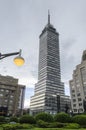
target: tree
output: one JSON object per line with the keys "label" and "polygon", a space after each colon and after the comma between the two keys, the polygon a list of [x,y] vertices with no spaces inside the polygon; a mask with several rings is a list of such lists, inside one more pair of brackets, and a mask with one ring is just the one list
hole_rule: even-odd
{"label": "tree", "polygon": [[84,112],[86,112],[86,101],[84,100],[83,99],[83,104]]}
{"label": "tree", "polygon": [[67,103],[65,106],[65,113],[68,113],[69,107]]}

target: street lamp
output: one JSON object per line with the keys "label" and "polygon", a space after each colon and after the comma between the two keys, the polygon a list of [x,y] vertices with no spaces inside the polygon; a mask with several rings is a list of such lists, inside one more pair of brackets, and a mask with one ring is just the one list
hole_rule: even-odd
{"label": "street lamp", "polygon": [[18,56],[14,58],[14,63],[18,66],[22,66],[23,65],[25,61],[23,57],[21,57],[21,50],[22,52],[21,48],[19,52],[10,53],[6,54],[1,54],[0,52],[0,60],[1,60],[7,57],[15,55],[19,55]]}

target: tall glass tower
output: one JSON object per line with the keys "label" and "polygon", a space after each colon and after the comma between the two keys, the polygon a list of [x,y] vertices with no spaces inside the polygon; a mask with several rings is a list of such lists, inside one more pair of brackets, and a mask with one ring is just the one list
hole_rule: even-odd
{"label": "tall glass tower", "polygon": [[38,82],[35,86],[35,92],[34,96],[31,97],[30,105],[30,109],[32,113],[35,113],[43,111],[51,113],[57,113],[57,110],[58,112],[60,108],[59,103],[59,99],[57,98],[61,95],[64,95],[64,85],[61,81],[60,64],[59,44],[59,34],[50,22],[50,15],[48,11],[48,22],[46,26],[44,28],[42,32],[39,37],[40,41],[39,42],[39,58],[38,75]]}

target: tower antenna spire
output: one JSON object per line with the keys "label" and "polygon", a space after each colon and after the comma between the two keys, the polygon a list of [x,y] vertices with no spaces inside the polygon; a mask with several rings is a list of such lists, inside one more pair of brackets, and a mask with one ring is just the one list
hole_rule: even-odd
{"label": "tower antenna spire", "polygon": [[48,24],[50,24],[50,11],[48,9]]}

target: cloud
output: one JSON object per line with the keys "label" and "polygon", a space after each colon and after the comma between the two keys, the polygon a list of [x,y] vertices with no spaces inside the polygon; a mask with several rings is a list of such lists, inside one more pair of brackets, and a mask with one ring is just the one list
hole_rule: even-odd
{"label": "cloud", "polygon": [[32,77],[25,77],[27,78],[23,77],[25,78],[20,78],[19,83],[21,84],[25,84],[27,86],[25,87],[34,88],[35,84],[37,81],[38,80]]}
{"label": "cloud", "polygon": [[25,96],[24,108],[29,108],[30,104],[30,97],[34,95],[34,88],[26,88],[26,89],[25,93],[26,91]]}
{"label": "cloud", "polygon": [[[86,49],[86,9],[85,4],[86,6],[86,0],[56,0],[52,1],[48,0],[35,0],[37,1],[29,0],[17,0],[13,1],[9,0],[8,1],[4,0],[0,2],[0,52],[2,53],[6,53],[19,51],[19,49],[22,49],[22,55],[25,59],[25,63],[24,66],[20,67],[21,68],[17,67],[13,64],[13,57],[8,58],[1,61],[0,62],[0,74],[5,75],[9,75],[19,79],[19,83],[21,84],[25,84],[27,88],[34,88],[36,81],[37,83],[38,69],[38,64],[39,44],[39,36],[42,31],[42,30],[47,23],[47,15],[48,9],[50,9],[51,19],[51,24],[53,24],[56,29],[60,34],[59,40],[60,42],[60,51],[61,65],[61,69],[62,81],[65,82],[65,85],[67,93],[69,93],[68,91],[69,81],[72,77],[73,70],[75,69],[76,65],[80,63],[83,50]],[[25,104],[27,105],[29,102],[29,97],[25,97]],[[28,90],[27,89],[26,94]],[[33,93],[32,90],[31,93]]]}
{"label": "cloud", "polygon": [[24,104],[24,108],[29,108],[30,104],[30,99],[29,98],[27,99],[26,97]]}

